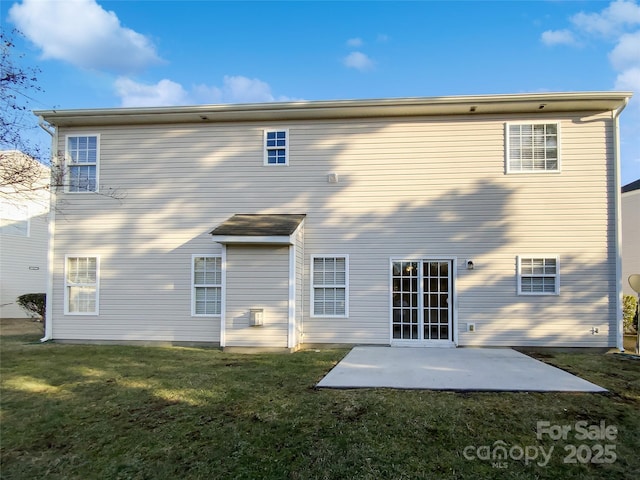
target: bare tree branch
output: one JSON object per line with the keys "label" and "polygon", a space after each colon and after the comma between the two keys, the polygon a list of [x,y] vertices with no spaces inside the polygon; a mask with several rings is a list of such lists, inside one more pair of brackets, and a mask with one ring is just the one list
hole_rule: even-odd
{"label": "bare tree branch", "polygon": [[[28,104],[33,100],[30,93],[43,91],[37,84],[38,69],[23,68],[19,63],[22,56],[14,53],[15,45],[10,35],[0,30],[0,197],[10,201],[28,200],[31,198],[43,198],[35,194],[44,191],[66,191],[72,186],[69,166],[65,164],[65,156],[59,152],[52,162],[43,155],[38,146],[33,145],[27,134],[28,130],[36,128],[33,124],[33,117]],[[101,185],[94,194],[121,200],[126,197],[126,191]],[[10,34],[15,37],[21,34],[15,30]],[[47,180],[42,179],[46,174]]]}

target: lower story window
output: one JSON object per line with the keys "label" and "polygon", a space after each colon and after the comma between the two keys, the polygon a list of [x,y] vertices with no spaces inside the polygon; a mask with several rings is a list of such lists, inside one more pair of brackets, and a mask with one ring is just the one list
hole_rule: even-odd
{"label": "lower story window", "polygon": [[534,256],[522,256],[518,258],[517,268],[518,272],[518,294],[525,295],[559,295],[559,262],[558,257]]}
{"label": "lower story window", "polygon": [[311,295],[312,315],[318,317],[348,317],[348,256],[336,256],[334,257],[312,257],[312,284]]}
{"label": "lower story window", "polygon": [[97,256],[66,256],[65,279],[65,314],[98,314],[98,290],[99,260]]}
{"label": "lower story window", "polygon": [[222,298],[222,260],[220,256],[195,256],[193,259],[193,289],[192,314],[198,316],[217,316],[221,314]]}

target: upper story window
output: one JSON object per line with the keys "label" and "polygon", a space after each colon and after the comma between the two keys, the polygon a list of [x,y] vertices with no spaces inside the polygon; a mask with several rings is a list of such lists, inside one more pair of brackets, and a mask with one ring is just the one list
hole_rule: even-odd
{"label": "upper story window", "polygon": [[282,130],[265,130],[264,135],[264,161],[265,165],[288,165],[288,130],[284,129]]}
{"label": "upper story window", "polygon": [[517,260],[518,295],[559,295],[559,262],[558,257],[534,256],[519,256]]}
{"label": "upper story window", "polygon": [[554,172],[560,171],[559,141],[559,123],[525,123],[519,124],[509,123],[507,126],[506,145],[507,173]]}
{"label": "upper story window", "polygon": [[67,191],[72,192],[96,192],[98,188],[99,137],[100,135],[87,135],[83,136],[67,136],[66,153],[66,157],[68,161],[68,176]]}

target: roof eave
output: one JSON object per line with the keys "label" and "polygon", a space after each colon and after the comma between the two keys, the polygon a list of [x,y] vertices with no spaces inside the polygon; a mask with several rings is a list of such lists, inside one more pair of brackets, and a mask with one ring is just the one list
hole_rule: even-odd
{"label": "roof eave", "polygon": [[196,106],[63,110],[38,110],[33,113],[42,117],[52,125],[65,127],[78,126],[97,126],[170,123],[191,123],[245,121],[273,121],[408,116],[457,115],[475,115],[505,113],[539,113],[581,111],[612,111],[623,105],[632,96],[632,92],[572,92],[568,93],[546,93],[404,98],[361,100],[307,101],[249,104],[202,105]]}

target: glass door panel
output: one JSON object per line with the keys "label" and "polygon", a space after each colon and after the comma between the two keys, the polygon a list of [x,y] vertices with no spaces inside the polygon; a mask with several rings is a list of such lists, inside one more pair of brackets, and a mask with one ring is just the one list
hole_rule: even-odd
{"label": "glass door panel", "polygon": [[422,280],[425,302],[423,308],[423,340],[450,340],[450,318],[449,299],[451,282],[449,275],[449,261],[423,261],[423,276]]}
{"label": "glass door panel", "polygon": [[419,270],[419,266],[418,262],[394,262],[392,283],[393,291],[392,323],[393,339],[419,339],[420,332],[419,309],[418,300],[419,296],[419,284],[418,280]]}
{"label": "glass door panel", "polygon": [[398,340],[433,340],[452,341],[451,331],[452,319],[450,307],[450,298],[452,284],[450,274],[450,260],[425,260],[421,261],[392,261],[392,338]]}

